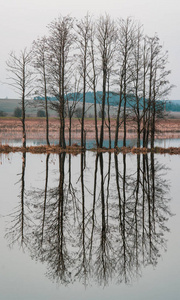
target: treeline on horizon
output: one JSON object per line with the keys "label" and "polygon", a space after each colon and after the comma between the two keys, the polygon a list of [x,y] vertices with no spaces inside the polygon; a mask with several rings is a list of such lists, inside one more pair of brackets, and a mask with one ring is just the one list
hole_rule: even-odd
{"label": "treeline on horizon", "polygon": [[[131,18],[114,20],[108,14],[102,15],[96,19],[88,14],[82,19],[77,20],[69,16],[61,16],[53,21],[47,26],[49,31],[48,36],[44,36],[34,41],[31,50],[23,49],[18,56],[12,51],[7,62],[9,74],[9,84],[17,91],[21,98],[22,114],[23,144],[26,148],[26,128],[25,124],[27,99],[31,94],[46,100],[38,101],[40,106],[45,108],[46,114],[46,139],[49,146],[49,129],[48,108],[54,109],[58,113],[60,125],[59,138],[59,146],[66,149],[65,132],[65,116],[69,117],[69,145],[71,145],[71,137],[72,119],[81,98],[82,112],[80,120],[81,126],[81,147],[85,147],[85,141],[86,133],[84,128],[85,106],[88,91],[93,92],[94,125],[97,148],[103,148],[104,130],[106,125],[109,133],[109,145],[111,149],[111,122],[110,113],[111,97],[113,93],[118,97],[114,146],[117,147],[120,126],[124,131],[123,146],[126,146],[126,127],[129,120],[134,120],[137,134],[137,147],[140,147],[140,139],[143,139],[143,147],[147,147],[150,140],[153,149],[154,143],[157,116],[163,116],[164,102],[160,99],[165,99],[173,86],[169,83],[168,76],[171,72],[167,70],[168,52],[164,50],[156,33],[153,37],[146,36],[143,31],[143,26]],[[99,131],[97,124],[97,106],[99,102],[97,95],[98,90],[102,91],[100,96],[101,114],[101,125]],[[49,101],[53,96],[58,101]]]}
{"label": "treeline on horizon", "polygon": [[[163,106],[163,110],[168,111],[180,112],[180,100],[158,100],[163,103],[162,104]],[[109,105],[112,106],[118,106],[120,100],[119,97],[119,93],[110,91],[109,93],[106,93],[105,104],[108,105],[108,96],[109,98]],[[72,102],[75,96],[78,102],[83,102],[83,93],[68,93],[65,97],[65,101]],[[86,103],[89,103],[93,104],[94,102],[94,96],[93,92],[86,92]],[[96,94],[97,102],[98,104],[102,104],[102,92],[97,90]],[[45,102],[45,97],[40,96],[36,96],[32,99],[37,100],[44,100]],[[55,97],[47,97],[48,102],[49,101],[57,101],[59,100]],[[140,106],[140,110],[144,109],[143,108],[143,98],[140,98],[139,101],[141,105]],[[131,102],[129,100],[126,107],[131,108]],[[123,106],[124,105],[123,94],[122,96],[122,101],[121,105]],[[134,97],[134,95],[129,95],[128,98]],[[148,102],[148,99],[145,100]],[[71,103],[68,104],[71,105]]]}

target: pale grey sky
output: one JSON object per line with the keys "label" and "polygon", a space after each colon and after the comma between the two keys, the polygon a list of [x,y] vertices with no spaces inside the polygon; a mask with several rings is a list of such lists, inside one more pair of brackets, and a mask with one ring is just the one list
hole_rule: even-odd
{"label": "pale grey sky", "polygon": [[1,41],[0,54],[0,98],[7,97],[14,97],[15,93],[7,86],[1,83],[6,81],[7,75],[5,62],[8,58],[8,54],[13,50],[17,53],[26,47],[30,46],[33,40],[47,33],[47,25],[60,15],[64,16],[68,14],[79,19],[85,16],[87,12],[94,15],[95,17],[105,13],[109,14],[113,18],[121,17],[125,18],[130,16],[144,25],[144,33],[152,37],[157,32],[161,42],[164,46],[164,50],[168,50],[169,54],[169,63],[168,67],[172,72],[170,79],[171,83],[177,86],[175,87],[169,96],[169,99],[180,100],[180,78],[179,74],[180,60],[180,0],[91,0],[15,0],[0,0],[0,37]]}

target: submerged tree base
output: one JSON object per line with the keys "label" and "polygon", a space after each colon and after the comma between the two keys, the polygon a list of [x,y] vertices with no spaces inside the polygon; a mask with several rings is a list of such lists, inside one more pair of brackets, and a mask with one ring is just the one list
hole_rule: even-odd
{"label": "submerged tree base", "polygon": [[137,154],[158,153],[163,154],[167,153],[172,154],[179,154],[180,156],[180,147],[174,147],[164,148],[160,147],[150,148],[126,147],[106,148],[105,147],[101,148],[96,148],[88,149],[88,150],[76,144],[71,145],[73,146],[67,146],[65,149],[60,147],[57,145],[50,145],[52,146],[45,145],[35,146],[21,147],[17,147],[6,145],[0,145],[0,153],[4,153],[7,154],[13,152],[13,153],[18,152],[27,152],[37,154],[47,153],[47,154],[51,153],[55,153],[57,154],[65,152],[66,153],[76,155],[86,151],[92,151],[98,153],[102,153],[109,152],[118,154],[119,153],[127,154],[128,153]]}

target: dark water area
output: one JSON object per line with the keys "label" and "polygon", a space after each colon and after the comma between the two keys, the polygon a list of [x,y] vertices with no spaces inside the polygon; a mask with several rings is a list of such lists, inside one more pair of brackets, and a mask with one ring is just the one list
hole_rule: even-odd
{"label": "dark water area", "polygon": [[1,193],[0,208],[0,299],[27,299],[48,299],[139,299],[157,299],[179,299],[180,293],[179,283],[180,279],[180,259],[179,255],[180,245],[179,233],[180,223],[180,201],[179,168],[180,156],[153,154],[144,155],[122,154],[116,155],[108,153],[98,154],[88,152],[75,156],[67,154],[24,154],[20,153],[0,154],[0,189]]}

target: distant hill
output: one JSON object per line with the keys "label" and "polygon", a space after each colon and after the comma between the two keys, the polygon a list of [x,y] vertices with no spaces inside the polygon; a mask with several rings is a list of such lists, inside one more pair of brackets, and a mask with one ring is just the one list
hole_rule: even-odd
{"label": "distant hill", "polygon": [[[166,105],[165,104],[165,109],[168,111],[180,111],[180,100],[173,100],[169,101],[165,101]],[[119,96],[118,94],[114,92],[110,92],[109,95],[109,104],[112,106],[118,106],[119,102]],[[75,101],[82,102],[83,100],[83,94],[81,93],[70,93],[65,97],[70,101]],[[94,96],[93,92],[87,92],[86,95],[86,103],[89,103],[93,104],[94,102]],[[128,95],[128,99],[127,106],[129,109],[133,105],[135,101],[135,97],[131,94],[132,95]],[[102,92],[100,91],[99,90],[96,94],[97,99],[97,103],[100,104],[102,103]],[[54,97],[52,97],[48,99],[52,101],[54,101],[58,100]],[[108,95],[107,93],[105,103],[107,106],[108,102]],[[41,97],[36,97],[33,99],[37,100],[44,99]],[[143,99],[140,99],[140,107],[141,107],[143,103]],[[122,101],[122,106],[124,105],[124,101]]]}
{"label": "distant hill", "polygon": [[[72,101],[83,102],[83,94],[81,93],[68,93],[65,97],[68,101]],[[115,93],[111,92],[109,94],[109,104],[112,106],[117,106],[119,102],[119,95]],[[86,103],[90,103],[93,104],[94,102],[94,96],[93,92],[87,92],[86,95]],[[98,91],[96,94],[97,99],[97,103],[100,104],[102,103],[102,92]],[[34,100],[44,100],[44,97],[34,97]],[[51,101],[55,101],[58,99],[55,97],[49,97],[49,100]],[[106,104],[108,104],[108,93],[106,96]]]}
{"label": "distant hill", "polygon": [[[0,99],[0,112],[12,116],[16,107],[20,107],[20,100],[18,99]],[[165,101],[165,110],[169,112],[180,112],[180,100],[173,100],[169,101]],[[41,98],[41,100],[44,98],[36,97],[35,96],[34,100],[28,100],[29,105],[27,107],[27,116],[36,116],[37,114],[38,106],[36,109],[33,105],[33,103],[37,103]],[[115,113],[116,110],[119,103],[119,95],[113,92],[109,92],[109,103]],[[66,97],[70,102],[76,99],[79,103],[80,106],[83,100],[83,94],[81,93],[77,94],[73,93],[71,94],[69,93]],[[94,103],[94,94],[91,92],[87,92],[86,95],[86,104],[89,105]],[[128,98],[127,108],[131,108],[135,100],[135,99],[133,95],[129,95]],[[97,103],[100,104],[102,103],[102,92],[98,91],[96,95],[97,99]],[[50,110],[50,116],[53,116],[57,114],[52,110]],[[55,98],[49,98],[49,100],[54,101],[58,100]],[[108,95],[106,95],[106,106],[108,102]],[[93,105],[90,112],[90,109],[89,111],[92,115],[93,113]],[[144,100],[140,99],[140,107],[141,105],[143,101]],[[124,103],[122,100],[122,105],[123,107]]]}
{"label": "distant hill", "polygon": [[[110,106],[115,107],[117,107],[119,103],[120,99],[118,98],[120,98],[118,94],[114,92],[110,92],[108,96],[108,93],[106,94],[105,105],[108,105],[108,101]],[[65,99],[69,101],[69,102],[74,101],[76,101],[80,103],[83,102],[83,94],[81,93],[70,93],[65,96]],[[92,92],[87,92],[86,95],[86,103],[93,104],[94,102],[94,93]],[[133,106],[133,101],[135,101],[135,97],[132,95],[128,95],[128,97],[127,108],[131,108],[132,104]],[[96,94],[97,105],[98,104],[102,104],[102,99],[103,93],[100,91],[99,90]],[[36,97],[33,99],[37,101],[40,100],[44,100],[44,98],[42,97]],[[53,97],[50,97],[49,100],[52,101],[57,101],[57,98]],[[122,106],[124,105],[124,101],[122,99]],[[142,99],[141,102],[143,101]]]}
{"label": "distant hill", "polygon": [[166,101],[166,106],[165,104],[166,108],[166,111],[180,112],[180,100],[173,100],[169,101]]}

